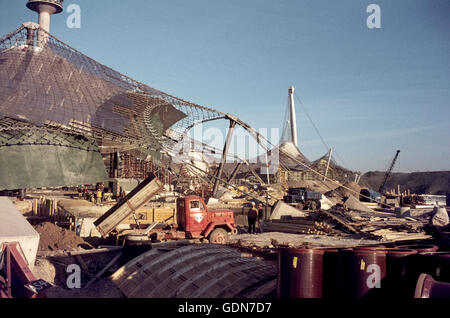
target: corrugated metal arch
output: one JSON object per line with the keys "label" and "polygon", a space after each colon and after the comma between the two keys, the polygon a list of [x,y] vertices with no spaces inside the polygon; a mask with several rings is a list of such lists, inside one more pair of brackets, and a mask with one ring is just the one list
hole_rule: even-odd
{"label": "corrugated metal arch", "polygon": [[276,281],[277,271],[275,262],[253,257],[234,248],[221,245],[207,244],[191,244],[186,246],[170,248],[163,254],[156,248],[130,261],[111,276],[113,282],[127,297],[136,298],[260,298],[273,296],[276,290]]}

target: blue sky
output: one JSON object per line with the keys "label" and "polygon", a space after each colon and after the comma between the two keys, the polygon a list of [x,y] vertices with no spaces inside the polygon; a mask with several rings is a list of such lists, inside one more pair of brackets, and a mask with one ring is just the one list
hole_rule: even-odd
{"label": "blue sky", "polygon": [[[337,162],[353,170],[386,170],[397,149],[401,149],[395,172],[450,170],[450,0],[402,0],[392,1],[370,0],[309,1],[301,0],[136,0],[123,1],[87,0],[65,1],[65,8],[73,2],[81,7],[81,29],[70,29],[66,26],[67,12],[52,17],[51,34],[102,63],[151,86],[190,101],[236,115],[255,128],[282,128],[287,99],[287,88],[292,85],[325,140],[338,154]],[[9,33],[25,21],[37,21],[37,14],[25,8],[25,0],[0,0],[0,34]],[[297,111],[299,143],[301,151],[310,159],[317,159],[327,150],[299,105]],[[366,7],[373,2],[381,7],[381,29],[368,29]]]}

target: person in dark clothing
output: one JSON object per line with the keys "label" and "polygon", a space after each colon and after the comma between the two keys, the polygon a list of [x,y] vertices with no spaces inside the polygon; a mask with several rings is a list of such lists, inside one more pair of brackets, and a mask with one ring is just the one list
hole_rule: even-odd
{"label": "person in dark clothing", "polygon": [[249,231],[250,234],[255,234],[256,232],[256,231],[255,227],[258,214],[258,212],[255,206],[255,204],[253,201],[252,204],[251,208],[248,213],[248,217]]}
{"label": "person in dark clothing", "polygon": [[263,225],[264,213],[263,206],[260,202],[258,205],[258,226],[261,234],[263,231]]}

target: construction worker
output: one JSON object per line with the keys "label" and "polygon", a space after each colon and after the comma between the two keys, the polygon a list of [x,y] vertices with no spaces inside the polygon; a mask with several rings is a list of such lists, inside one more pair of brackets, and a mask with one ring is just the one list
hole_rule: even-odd
{"label": "construction worker", "polygon": [[258,225],[260,233],[263,233],[263,228],[264,212],[262,203],[259,203],[258,206]]}
{"label": "construction worker", "polygon": [[96,196],[97,202],[96,200],[97,204],[99,204],[100,205],[102,201],[102,191],[98,188],[96,192]]}
{"label": "construction worker", "polygon": [[258,210],[256,209],[255,202],[251,202],[251,207],[248,213],[248,217],[249,231],[250,234],[256,234],[256,231],[255,226],[258,214]]}
{"label": "construction worker", "polygon": [[104,183],[102,182],[96,184],[96,198],[97,204],[101,204],[102,202],[102,196],[104,188]]}

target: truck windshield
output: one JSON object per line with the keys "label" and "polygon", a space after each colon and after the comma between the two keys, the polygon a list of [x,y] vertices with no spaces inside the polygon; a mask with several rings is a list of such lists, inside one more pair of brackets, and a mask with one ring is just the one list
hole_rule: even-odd
{"label": "truck windshield", "polygon": [[203,204],[199,201],[191,201],[190,204],[190,209],[193,210],[204,210]]}

